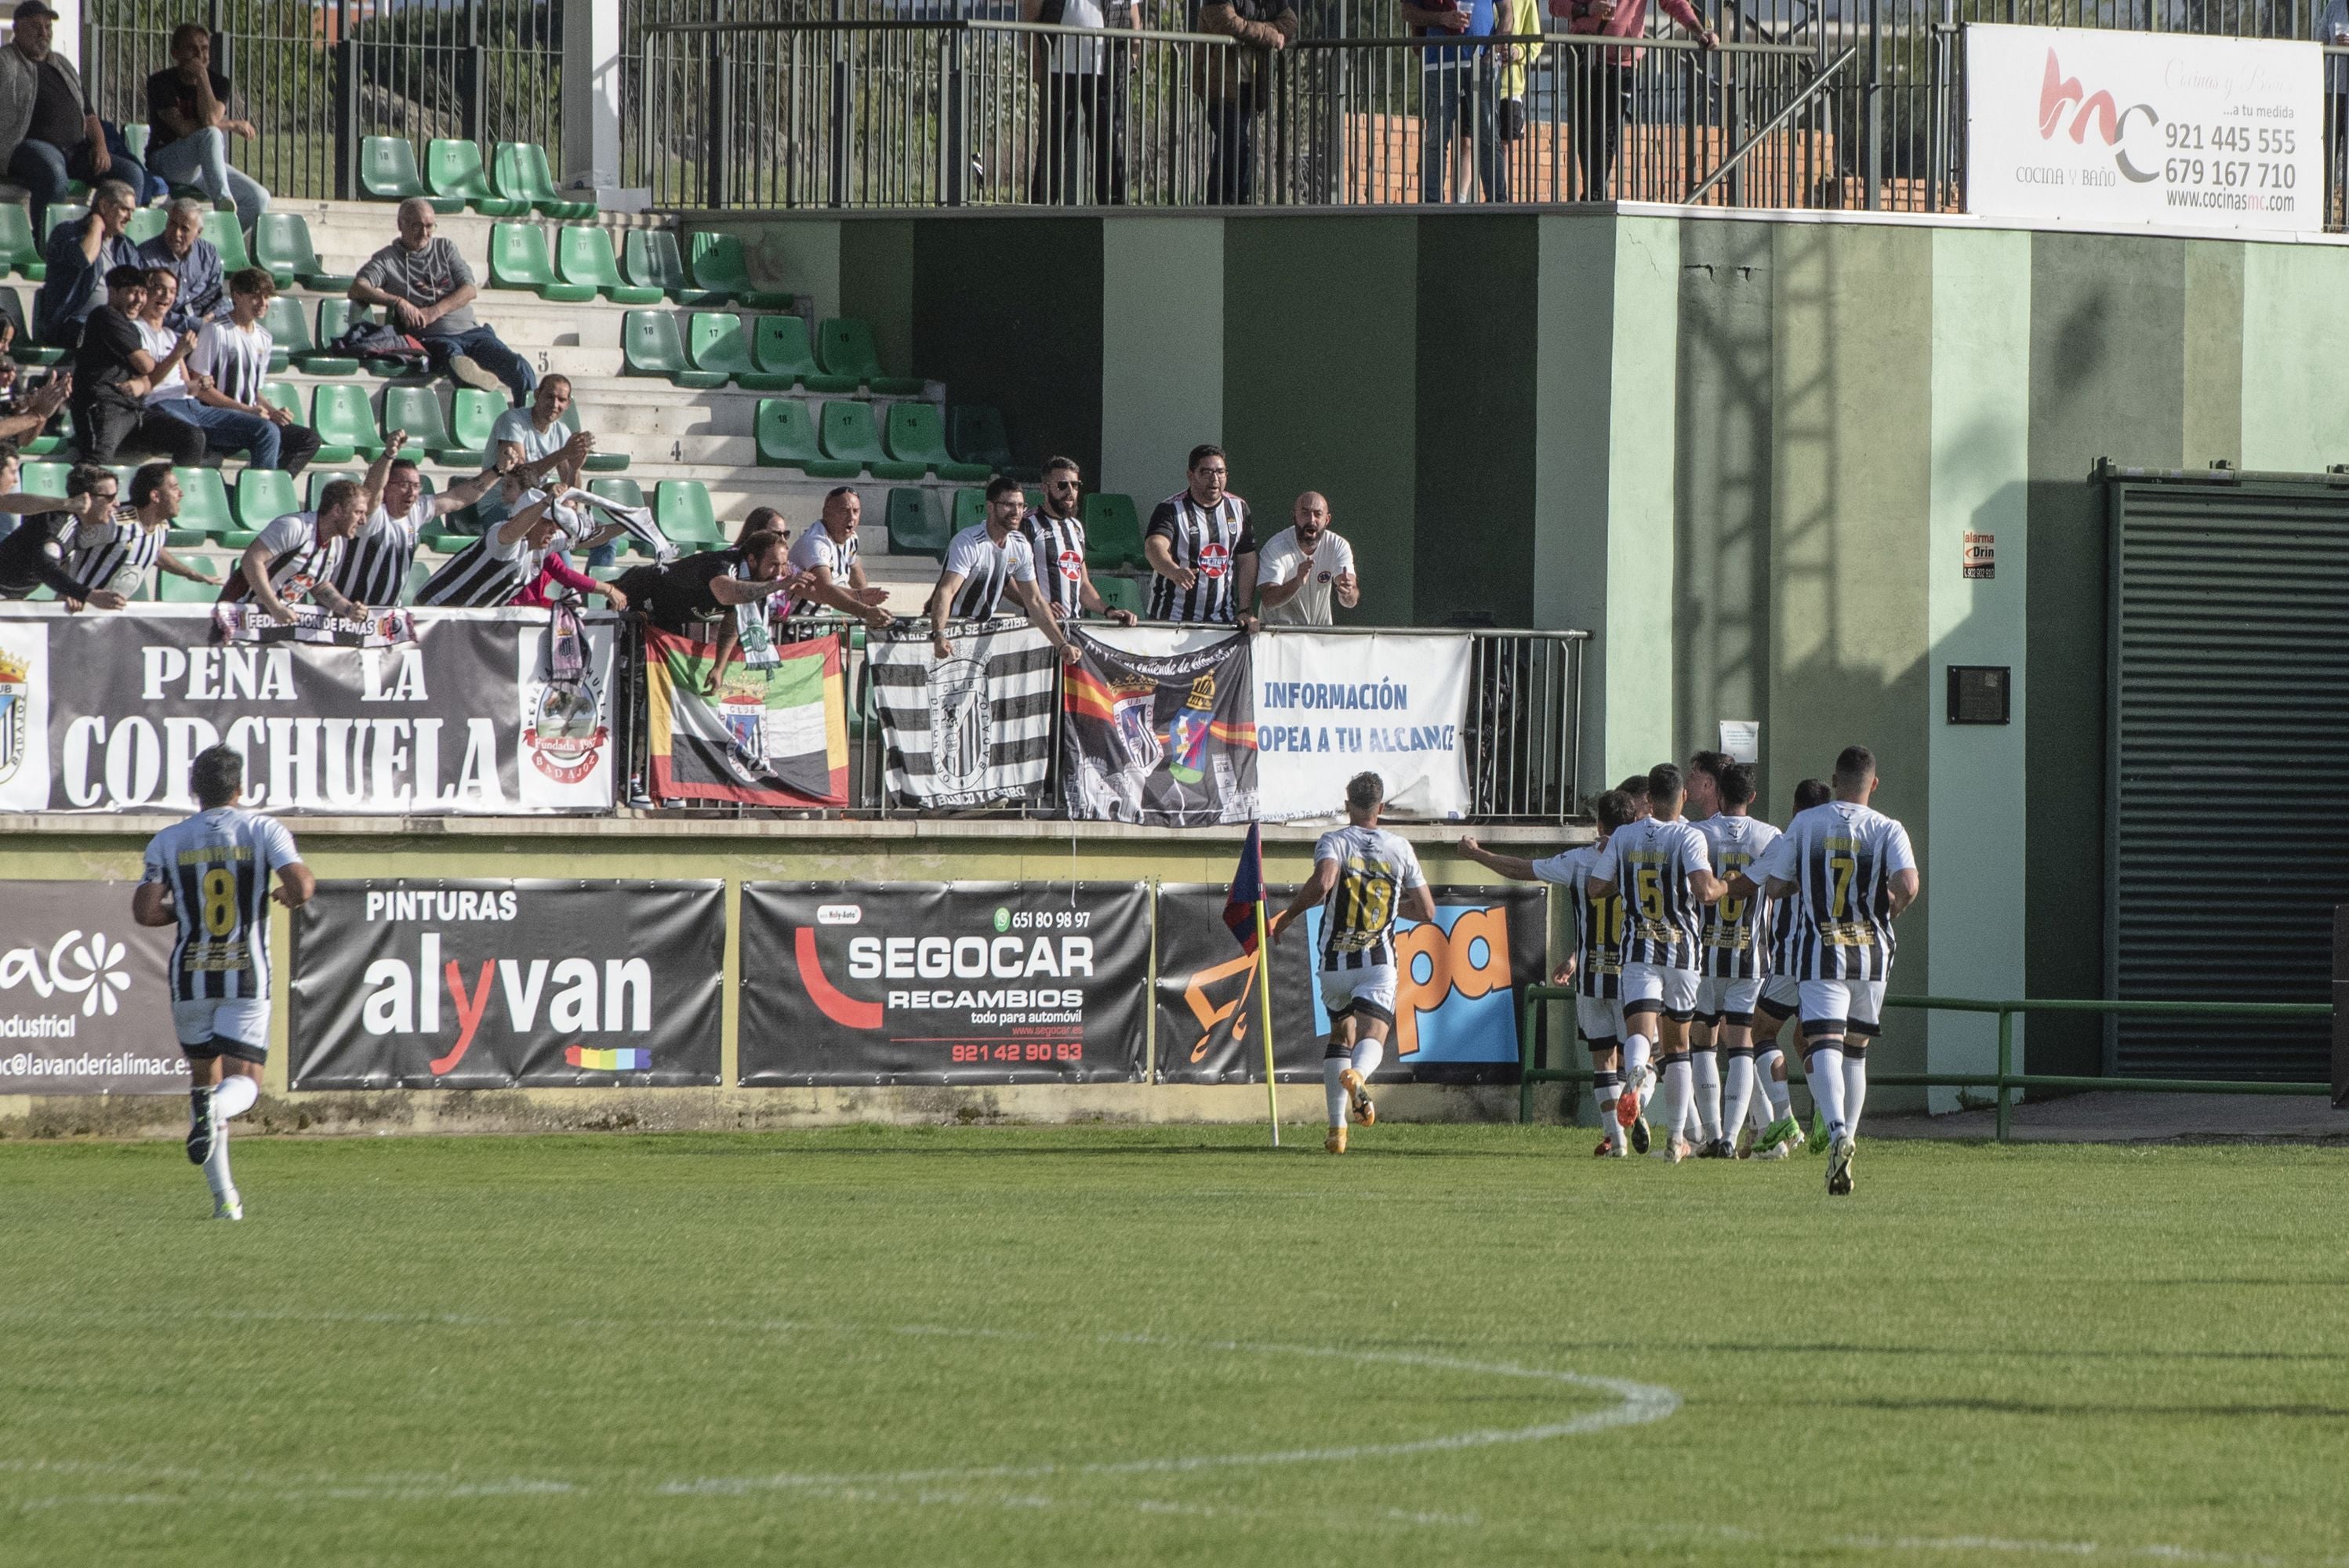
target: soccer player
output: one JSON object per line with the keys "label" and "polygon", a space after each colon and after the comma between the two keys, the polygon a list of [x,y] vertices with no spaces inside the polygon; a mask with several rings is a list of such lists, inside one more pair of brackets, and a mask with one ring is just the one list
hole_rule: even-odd
{"label": "soccer player", "polygon": [[1384,801],[1384,780],[1373,771],[1350,779],[1345,794],[1349,825],[1321,835],[1314,849],[1314,872],[1269,928],[1273,942],[1308,908],[1319,902],[1324,907],[1319,985],[1321,1002],[1332,1023],[1323,1067],[1330,1128],[1324,1147],[1334,1155],[1347,1151],[1349,1112],[1365,1127],[1375,1123],[1377,1110],[1365,1087],[1380,1063],[1393,1018],[1399,980],[1392,934],[1398,912],[1420,923],[1435,923],[1438,913],[1414,851],[1407,840],[1378,826]]}
{"label": "soccer player", "polygon": [[1878,1034],[1882,1001],[1895,951],[1893,923],[1917,898],[1921,881],[1904,826],[1867,804],[1878,783],[1874,755],[1865,747],[1852,746],[1837,757],[1831,800],[1797,815],[1749,873],[1773,900],[1791,900],[1781,918],[1792,927],[1783,940],[1798,985],[1807,1079],[1828,1134],[1827,1193],[1849,1194],[1857,1129],[1865,1099],[1867,1043]]}
{"label": "soccer player", "polygon": [[[1760,1123],[1753,1150],[1754,1158],[1782,1159],[1806,1145],[1806,1138],[1794,1117],[1785,1057],[1776,1041],[1785,1023],[1799,1010],[1799,993],[1785,950],[1785,939],[1794,927],[1785,910],[1772,904],[1768,920],[1768,974],[1764,982],[1753,1030],[1755,1120]],[[1798,783],[1793,799],[1795,817],[1833,798],[1826,781],[1810,778]],[[1729,899],[1764,900],[1763,888],[1750,878],[1751,867],[1730,877]]]}
{"label": "soccer player", "polygon": [[[1628,905],[1621,952],[1626,1072],[1636,1074],[1644,1065],[1652,1045],[1661,1044],[1666,1095],[1666,1158],[1679,1164],[1692,1150],[1682,1130],[1692,1088],[1687,1028],[1694,1015],[1698,988],[1698,946],[1703,906],[1721,898],[1726,884],[1712,871],[1705,836],[1680,817],[1685,788],[1680,768],[1666,762],[1648,775],[1650,818],[1631,822],[1612,834],[1591,872],[1588,890],[1597,896],[1622,895]],[[1636,1133],[1637,1109],[1624,1124]]]}
{"label": "soccer player", "polygon": [[213,1218],[240,1221],[244,1212],[229,1170],[227,1121],[256,1103],[270,1034],[269,903],[272,899],[290,910],[307,903],[316,885],[286,829],[271,817],[241,809],[243,759],[233,748],[217,744],[197,754],[191,768],[191,787],[200,808],[195,814],[157,834],[147,847],[142,881],[133,895],[133,918],[143,926],[179,926],[170,963],[174,1030],[191,1069],[191,1122],[185,1144],[190,1161],[202,1168],[214,1201]]}
{"label": "soccer player", "polygon": [[1599,832],[1594,842],[1536,861],[1486,851],[1472,835],[1459,841],[1459,852],[1489,870],[1515,881],[1555,882],[1571,889],[1577,926],[1576,948],[1552,976],[1555,985],[1575,985],[1578,1030],[1591,1052],[1595,1093],[1606,1134],[1594,1151],[1599,1158],[1623,1157],[1628,1130],[1616,1112],[1622,1087],[1621,1055],[1624,1029],[1619,991],[1619,948],[1623,934],[1623,903],[1619,897],[1597,898],[1588,890],[1589,872],[1614,831],[1630,821],[1630,799],[1619,790],[1610,790],[1593,802]]}
{"label": "soccer player", "polygon": [[[1778,835],[1778,829],[1749,815],[1755,789],[1750,770],[1730,763],[1720,768],[1712,779],[1719,810],[1696,825],[1706,839],[1714,869],[1730,885],[1726,897],[1705,909],[1702,933],[1697,1024],[1706,1031],[1695,1048],[1698,1109],[1701,1119],[1711,1105],[1715,1120],[1706,1128],[1702,1157],[1732,1158],[1752,1099],[1754,1067],[1754,1023],[1766,966],[1767,901],[1757,893],[1739,896],[1740,876]],[[1727,1057],[1725,1078],[1715,1077],[1710,1087],[1703,1081],[1716,1039]]]}

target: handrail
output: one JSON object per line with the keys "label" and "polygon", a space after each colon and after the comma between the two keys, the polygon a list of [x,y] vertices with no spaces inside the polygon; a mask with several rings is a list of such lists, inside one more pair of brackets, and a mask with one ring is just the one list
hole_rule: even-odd
{"label": "handrail", "polygon": [[1856,58],[1857,47],[1847,46],[1808,83],[1725,160],[1718,169],[1692,190],[1687,198],[1688,204],[1697,204],[1747,156],[1825,88],[1847,66]]}
{"label": "handrail", "polygon": [[[731,23],[659,23],[642,27],[642,38],[707,34],[1021,33],[1095,39],[1107,42],[1159,41],[1245,47],[1229,35],[1106,27],[1097,28],[1005,19],[938,17],[790,20]],[[1298,39],[1285,46],[1282,52],[1350,51],[1387,47],[1402,51],[1532,44],[1576,49],[1654,50],[1660,52],[1707,52],[1708,46],[1684,37],[1621,37],[1602,34],[1543,33],[1482,36],[1473,38],[1446,36]],[[1709,51],[1724,55],[1817,57],[1816,48],[1798,44],[1722,40]]]}

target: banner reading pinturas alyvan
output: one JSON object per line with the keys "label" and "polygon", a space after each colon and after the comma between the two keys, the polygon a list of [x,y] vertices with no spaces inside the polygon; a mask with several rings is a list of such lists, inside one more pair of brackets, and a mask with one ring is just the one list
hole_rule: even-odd
{"label": "banner reading pinturas alyvan", "polygon": [[[1546,975],[1547,922],[1544,889],[1532,886],[1437,888],[1437,925],[1400,923],[1396,941],[1399,977],[1394,1026],[1377,1079],[1454,1083],[1515,1082],[1520,1068],[1519,1031],[1524,989]],[[1221,921],[1226,889],[1208,885],[1163,884],[1158,892],[1157,1067],[1159,1081],[1185,1083],[1261,1082],[1264,1057],[1253,964]],[[1282,1079],[1319,1080],[1330,1025],[1314,982],[1322,913],[1317,905],[1274,946],[1271,971],[1276,1074]],[[1290,887],[1268,894],[1278,910],[1294,892]]]}
{"label": "banner reading pinturas alyvan", "polygon": [[0,881],[0,1094],[156,1094],[186,1092],[188,1066],[177,1047],[167,985],[174,929],[139,926],[129,914],[135,882],[78,881]]}
{"label": "banner reading pinturas alyvan", "polygon": [[1466,635],[1340,634],[1283,631],[1257,637],[1253,645],[1260,814],[1267,821],[1340,812],[1349,779],[1365,770],[1380,773],[1392,811],[1424,818],[1461,818],[1470,806],[1463,729],[1469,687],[1472,642]]}
{"label": "banner reading pinturas alyvan", "polygon": [[278,814],[516,814],[608,809],[613,800],[613,619],[587,616],[584,667],[558,674],[548,665],[549,617],[533,610],[415,612],[415,641],[362,646],[219,640],[209,606],[148,604],[132,613],[66,614],[59,606],[13,605],[0,611],[0,811],[191,811],[186,775],[194,754],[223,740],[245,756],[246,804]]}
{"label": "banner reading pinturas alyvan", "polygon": [[744,883],[741,893],[740,1080],[749,1086],[1139,1081],[1145,1068],[1144,1006],[1152,934],[1148,892],[1143,883]]}
{"label": "banner reading pinturas alyvan", "polygon": [[300,1089],[714,1085],[719,1081],[724,903],[720,882],[408,881],[324,882],[293,923],[291,1087]]}

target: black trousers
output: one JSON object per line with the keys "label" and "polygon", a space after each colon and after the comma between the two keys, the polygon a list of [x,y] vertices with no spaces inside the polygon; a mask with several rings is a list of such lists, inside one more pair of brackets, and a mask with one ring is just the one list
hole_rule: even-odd
{"label": "black trousers", "polygon": [[1632,116],[1634,68],[1630,64],[1609,62],[1599,50],[1588,50],[1577,63],[1577,94],[1570,133],[1583,179],[1577,200],[1600,202],[1608,199],[1621,129]]}
{"label": "black trousers", "polygon": [[78,443],[86,461],[111,465],[125,448],[140,456],[168,457],[177,466],[193,466],[202,461],[208,447],[203,430],[107,390],[90,396],[75,397],[73,410]]}
{"label": "black trousers", "polygon": [[[1107,62],[1105,70],[1097,73],[1048,72],[1040,113],[1040,135],[1030,200],[1036,204],[1123,205],[1126,199],[1126,172],[1123,144],[1121,76],[1115,62]],[[1091,148],[1090,160],[1080,158],[1079,134]]]}

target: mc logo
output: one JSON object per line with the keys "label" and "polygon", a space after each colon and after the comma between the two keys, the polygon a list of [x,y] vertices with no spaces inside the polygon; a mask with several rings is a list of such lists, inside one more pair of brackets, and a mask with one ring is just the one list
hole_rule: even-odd
{"label": "mc logo", "polygon": [[2159,124],[2160,117],[2150,104],[2139,102],[2121,109],[2109,90],[2087,94],[2080,79],[2065,76],[2053,48],[2048,53],[2038,109],[2039,129],[2043,140],[2052,139],[2063,130],[2065,108],[2077,105],[2070,127],[2070,139],[2077,145],[2084,144],[2092,125],[2104,142],[2114,149],[2117,170],[2135,183],[2155,180],[2156,172],[2140,170],[2132,164],[2122,143],[2131,119],[2141,115],[2148,124]]}

